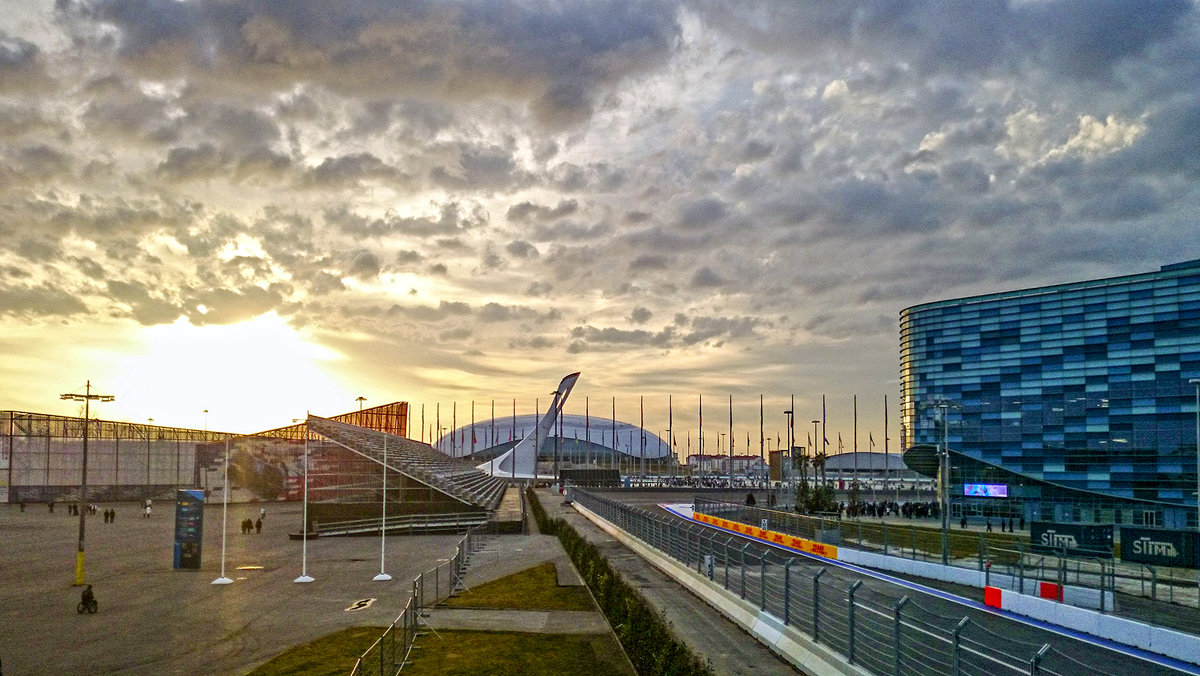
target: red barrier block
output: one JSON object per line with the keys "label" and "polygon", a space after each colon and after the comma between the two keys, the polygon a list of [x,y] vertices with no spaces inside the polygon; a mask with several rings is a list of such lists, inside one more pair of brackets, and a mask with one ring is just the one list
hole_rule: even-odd
{"label": "red barrier block", "polygon": [[1039,597],[1052,600],[1061,600],[1061,586],[1056,583],[1045,582],[1041,582],[1039,586]]}
{"label": "red barrier block", "polygon": [[1002,608],[1002,592],[1000,588],[988,586],[984,588],[984,603],[988,606],[998,608]]}

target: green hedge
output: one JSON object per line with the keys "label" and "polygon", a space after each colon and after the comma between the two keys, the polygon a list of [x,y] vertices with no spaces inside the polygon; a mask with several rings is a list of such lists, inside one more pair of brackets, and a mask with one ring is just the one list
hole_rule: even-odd
{"label": "green hedge", "polygon": [[531,488],[528,492],[531,509],[541,533],[557,536],[593,595],[639,674],[649,676],[665,675],[678,676],[714,676],[712,668],[693,651],[674,636],[669,622],[614,570],[596,547],[582,538],[566,521],[556,518],[550,519]]}

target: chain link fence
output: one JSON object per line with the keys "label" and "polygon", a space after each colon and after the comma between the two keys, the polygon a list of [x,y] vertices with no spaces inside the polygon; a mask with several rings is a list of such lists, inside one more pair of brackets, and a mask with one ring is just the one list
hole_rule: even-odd
{"label": "chain link fence", "polygon": [[[1027,642],[992,630],[969,616],[941,614],[906,594],[902,587],[869,588],[852,573],[758,544],[701,525],[631,507],[600,495],[575,489],[575,502],[769,614],[872,673],[887,674],[1001,675],[1010,674],[1115,674],[1128,672],[1106,670],[1114,667],[1093,651],[1088,656],[1069,655],[1046,643]],[[779,530],[779,523],[769,522],[769,528]]]}
{"label": "chain link fence", "polygon": [[411,594],[400,613],[379,638],[358,658],[350,676],[394,676],[404,667],[414,640],[418,634],[421,611],[436,604],[449,597],[459,586],[468,564],[469,557],[483,547],[486,523],[468,531],[457,545],[451,558],[416,576],[412,581]]}

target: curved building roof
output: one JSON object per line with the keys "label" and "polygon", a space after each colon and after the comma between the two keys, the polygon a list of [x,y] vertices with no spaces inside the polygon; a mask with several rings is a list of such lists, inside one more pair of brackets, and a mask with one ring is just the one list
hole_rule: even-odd
{"label": "curved building roof", "polygon": [[[551,434],[548,440],[560,435],[563,440],[590,441],[593,445],[618,452],[634,458],[661,458],[670,455],[670,448],[666,440],[647,430],[642,430],[636,425],[606,418],[564,414],[562,420],[561,435]],[[484,419],[458,428],[441,436],[433,446],[439,450],[454,457],[463,457],[477,454],[486,455],[494,447],[507,447],[533,433],[540,415],[527,414]],[[644,437],[644,445],[638,440]]]}

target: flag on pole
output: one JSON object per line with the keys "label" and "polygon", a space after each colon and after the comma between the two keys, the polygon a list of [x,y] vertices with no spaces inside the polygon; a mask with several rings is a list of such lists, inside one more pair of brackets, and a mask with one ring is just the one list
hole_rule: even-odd
{"label": "flag on pole", "polygon": [[843,442],[842,437],[840,432],[839,431],[838,438],[838,447],[839,453],[842,452],[843,448]]}
{"label": "flag on pole", "polygon": [[873,439],[873,435],[870,431],[869,434],[869,448],[872,449],[875,447],[875,443]]}

